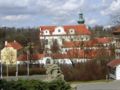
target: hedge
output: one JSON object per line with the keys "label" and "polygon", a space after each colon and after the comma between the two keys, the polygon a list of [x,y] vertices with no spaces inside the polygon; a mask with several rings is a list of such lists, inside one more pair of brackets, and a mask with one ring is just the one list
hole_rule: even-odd
{"label": "hedge", "polygon": [[50,82],[46,82],[35,80],[22,80],[12,81],[0,80],[0,89],[3,90],[71,90],[71,88],[69,84],[62,80],[59,80]]}
{"label": "hedge", "polygon": [[[31,65],[29,68],[29,74],[32,75],[44,75],[46,73],[46,69],[43,67],[36,65]],[[27,75],[27,66],[25,65],[19,65],[18,68],[18,75]],[[16,66],[9,66],[9,68],[8,72],[9,76],[15,76],[16,74]],[[3,67],[2,66],[3,70],[2,75],[5,76],[6,76],[6,67],[4,64]]]}

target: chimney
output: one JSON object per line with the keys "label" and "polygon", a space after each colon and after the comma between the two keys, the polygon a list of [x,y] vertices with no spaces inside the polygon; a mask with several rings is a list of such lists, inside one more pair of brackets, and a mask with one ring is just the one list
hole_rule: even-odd
{"label": "chimney", "polygon": [[14,40],[14,43],[16,43],[16,40]]}
{"label": "chimney", "polygon": [[6,42],[5,40],[5,46],[9,45],[8,44],[7,40]]}

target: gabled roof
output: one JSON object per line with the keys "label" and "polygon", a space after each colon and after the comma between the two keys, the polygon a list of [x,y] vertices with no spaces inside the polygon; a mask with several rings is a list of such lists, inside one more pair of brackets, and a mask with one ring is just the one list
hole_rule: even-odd
{"label": "gabled roof", "polygon": [[16,41],[12,41],[14,42],[7,42],[7,45],[4,47],[12,47],[17,50],[19,50],[23,48],[21,44]]}
{"label": "gabled roof", "polygon": [[[40,54],[39,53],[31,55],[31,60],[38,60],[44,57],[44,54]],[[18,61],[27,61],[28,57],[26,54],[20,54],[22,55],[18,56]]]}
{"label": "gabled roof", "polygon": [[45,30],[49,30],[51,34],[53,31],[54,31],[56,26],[40,26],[40,27],[42,31]]}
{"label": "gabled roof", "polygon": [[110,61],[110,62],[106,65],[114,68],[119,65],[120,65],[120,59],[118,59]]}
{"label": "gabled roof", "polygon": [[[76,34],[77,36],[77,34],[80,35],[90,35],[91,33],[86,26],[87,25],[82,24],[78,25],[68,25],[62,26],[67,34],[69,31],[69,29],[74,29]],[[50,33],[54,32],[54,31],[57,26],[40,26],[40,30],[42,31],[46,30],[46,29],[50,31]]]}
{"label": "gabled roof", "polygon": [[87,28],[85,24],[82,24],[78,25],[69,25],[63,26],[66,32],[68,32],[69,29],[74,29],[76,33],[76,34],[85,35],[90,35],[91,33]]}
{"label": "gabled roof", "polygon": [[15,49],[19,50],[23,48],[21,44],[15,41],[13,42],[8,43]]}

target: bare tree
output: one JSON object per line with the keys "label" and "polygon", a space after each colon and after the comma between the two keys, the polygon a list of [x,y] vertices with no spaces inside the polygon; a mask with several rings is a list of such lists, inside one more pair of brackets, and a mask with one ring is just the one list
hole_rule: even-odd
{"label": "bare tree", "polygon": [[60,51],[60,47],[57,40],[54,40],[53,42],[53,46],[52,44],[51,49],[52,53],[59,53]]}
{"label": "bare tree", "polygon": [[120,25],[120,12],[117,12],[115,13],[111,15],[110,14],[111,22],[114,26],[115,25]]}

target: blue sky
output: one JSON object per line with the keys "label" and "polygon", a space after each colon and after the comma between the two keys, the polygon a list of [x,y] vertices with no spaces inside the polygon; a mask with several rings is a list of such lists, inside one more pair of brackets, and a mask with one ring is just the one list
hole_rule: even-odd
{"label": "blue sky", "polygon": [[0,26],[8,26],[13,27],[11,26],[20,27],[31,27],[43,25],[66,25],[77,24],[78,16],[78,15],[81,11],[84,15],[86,22],[87,25],[92,25],[90,26],[99,25],[107,25],[111,24],[111,21],[110,16],[115,13],[119,12],[120,8],[120,0],[0,0]]}

